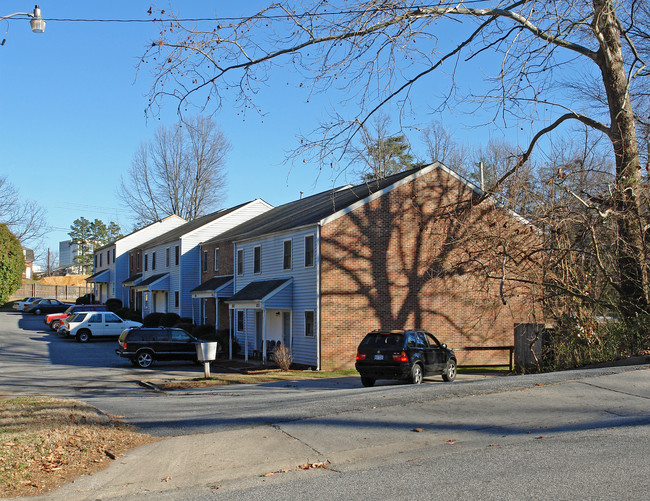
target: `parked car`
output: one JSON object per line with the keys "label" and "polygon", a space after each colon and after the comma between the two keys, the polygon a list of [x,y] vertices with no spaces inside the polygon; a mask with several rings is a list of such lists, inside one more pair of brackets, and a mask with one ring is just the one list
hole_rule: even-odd
{"label": "parked car", "polygon": [[197,360],[196,343],[201,341],[179,328],[168,328],[164,327],[146,328],[141,327],[123,331],[118,340],[119,348],[115,350],[118,356],[129,359],[133,364],[143,368],[150,367],[155,360]]}
{"label": "parked car", "polygon": [[375,330],[366,335],[358,347],[355,366],[361,377],[361,381],[364,386],[373,386],[377,379],[394,379],[408,381],[419,385],[425,376],[442,375],[443,381],[452,381],[456,378],[457,360],[452,350],[448,348],[446,344],[442,344],[430,333],[420,329],[413,330]]}
{"label": "parked car", "polygon": [[30,313],[38,315],[43,314],[51,313],[62,312],[69,308],[73,304],[61,302],[57,299],[42,299],[35,301],[29,306],[25,309],[25,313]]}
{"label": "parked car", "polygon": [[113,336],[118,337],[124,330],[136,327],[140,327],[143,323],[127,320],[123,320],[113,312],[89,312],[83,311],[74,314],[65,320],[65,326],[60,327],[60,330],[67,329],[67,335],[75,337],[80,342],[84,343],[89,341],[94,337],[108,337]]}
{"label": "parked car", "polygon": [[52,330],[57,331],[64,320],[74,313],[85,311],[108,311],[106,305],[71,305],[63,313],[53,313],[46,316],[44,321]]}
{"label": "parked car", "polygon": [[23,312],[29,305],[35,301],[42,299],[41,297],[28,297],[24,299],[15,303],[14,302],[13,309]]}

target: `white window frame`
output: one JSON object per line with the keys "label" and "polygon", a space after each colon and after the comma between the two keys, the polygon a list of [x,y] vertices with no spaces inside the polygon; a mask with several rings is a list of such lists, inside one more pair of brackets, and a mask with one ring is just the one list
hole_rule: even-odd
{"label": "white window frame", "polygon": [[[315,337],[316,325],[315,315],[315,311],[313,310],[305,310],[304,313],[304,333],[305,337],[309,337],[311,338]],[[307,316],[308,312],[312,314],[312,332],[310,333],[307,332]]]}
{"label": "white window frame", "polygon": [[240,276],[244,275],[244,254],[243,249],[238,249],[237,252],[237,275]]}
{"label": "white window frame", "polygon": [[[305,268],[310,268],[315,266],[315,237],[312,233],[312,235],[305,235],[304,240],[304,264]],[[307,240],[311,237],[311,264],[307,264]]]}
{"label": "white window frame", "polygon": [[[287,239],[283,240],[283,260],[282,264],[283,270],[291,270],[293,262],[292,258],[293,250],[292,239]],[[288,266],[284,265],[287,263],[285,261],[287,256],[286,253],[286,244],[289,243],[289,261]]]}
{"label": "white window frame", "polygon": [[214,266],[214,270],[216,273],[219,269],[218,260],[219,252],[219,248],[217,247],[215,247],[213,255],[214,259],[214,263],[213,268]]}
{"label": "white window frame", "polygon": [[[258,245],[253,247],[253,273],[256,274],[260,274],[262,271],[262,258],[261,245]],[[259,253],[259,258],[258,260],[256,254]]]}

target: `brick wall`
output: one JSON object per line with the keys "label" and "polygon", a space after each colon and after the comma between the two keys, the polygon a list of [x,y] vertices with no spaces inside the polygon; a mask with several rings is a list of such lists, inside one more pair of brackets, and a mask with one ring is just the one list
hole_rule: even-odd
{"label": "brick wall", "polygon": [[[233,241],[226,241],[222,242],[201,245],[201,252],[207,251],[208,255],[208,270],[201,272],[201,283],[206,281],[215,276],[229,275],[233,274],[234,259],[233,254]],[[219,247],[218,260],[218,270],[215,272],[214,265],[214,249]]]}
{"label": "brick wall", "polygon": [[[502,292],[500,276],[511,278],[525,273],[529,264],[522,257],[536,236],[533,230],[505,211],[485,202],[475,206],[476,200],[469,188],[442,170],[434,171],[392,191],[324,226],[321,233],[321,344],[323,369],[353,367],[357,346],[365,334],[374,329],[425,328],[451,347],[513,345],[514,323],[531,321],[533,311],[531,290],[512,280],[505,280]],[[508,351],[488,351],[468,352],[458,351],[459,364],[508,363]]]}

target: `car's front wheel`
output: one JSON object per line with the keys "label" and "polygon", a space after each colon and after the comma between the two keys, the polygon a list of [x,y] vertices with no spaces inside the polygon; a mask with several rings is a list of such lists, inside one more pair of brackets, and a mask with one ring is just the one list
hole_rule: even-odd
{"label": "car's front wheel", "polygon": [[53,320],[50,324],[50,328],[55,331],[57,331],[60,326],[61,323],[60,320]]}
{"label": "car's front wheel", "polygon": [[76,340],[82,343],[85,343],[89,341],[91,337],[91,335],[90,331],[84,329],[84,330],[79,331],[76,336]]}
{"label": "car's front wheel", "polygon": [[413,365],[411,372],[411,378],[410,376],[411,383],[416,384],[421,384],[423,380],[423,373],[422,366],[418,363],[417,363]]}
{"label": "car's front wheel", "polygon": [[372,378],[366,377],[361,377],[361,382],[364,387],[370,387],[374,386],[376,380]]}
{"label": "car's front wheel", "polygon": [[457,366],[454,360],[450,359],[447,364],[442,376],[443,381],[447,382],[451,382],[455,379],[457,372]]}
{"label": "car's front wheel", "polygon": [[136,357],[136,361],[138,366],[142,368],[147,368],[151,366],[154,360],[152,351],[145,350],[138,353]]}
{"label": "car's front wheel", "polygon": [[40,309],[36,309],[34,312],[35,315],[39,315],[41,314],[41,310]]}

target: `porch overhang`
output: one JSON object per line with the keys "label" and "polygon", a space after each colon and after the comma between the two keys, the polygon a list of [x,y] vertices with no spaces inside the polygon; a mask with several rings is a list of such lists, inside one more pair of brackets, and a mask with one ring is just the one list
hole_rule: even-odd
{"label": "porch overhang", "polygon": [[221,276],[213,277],[199,285],[199,286],[191,290],[190,293],[193,298],[230,298],[233,294],[234,282],[232,274],[227,276]]}
{"label": "porch overhang", "polygon": [[138,273],[129,277],[120,283],[124,286],[128,286],[129,287],[138,285],[142,280],[142,273]]}
{"label": "porch overhang", "polygon": [[164,274],[159,274],[150,276],[143,280],[138,284],[134,287],[136,291],[169,291],[169,272]]}
{"label": "porch overhang", "polygon": [[290,277],[289,279],[270,280],[251,282],[231,297],[225,300],[231,309],[244,309],[251,308],[258,309],[263,308],[288,309],[292,309],[293,305],[292,285],[293,281]]}
{"label": "porch overhang", "polygon": [[85,282],[98,283],[106,283],[110,282],[110,269],[106,269],[96,273],[85,279],[87,281]]}

